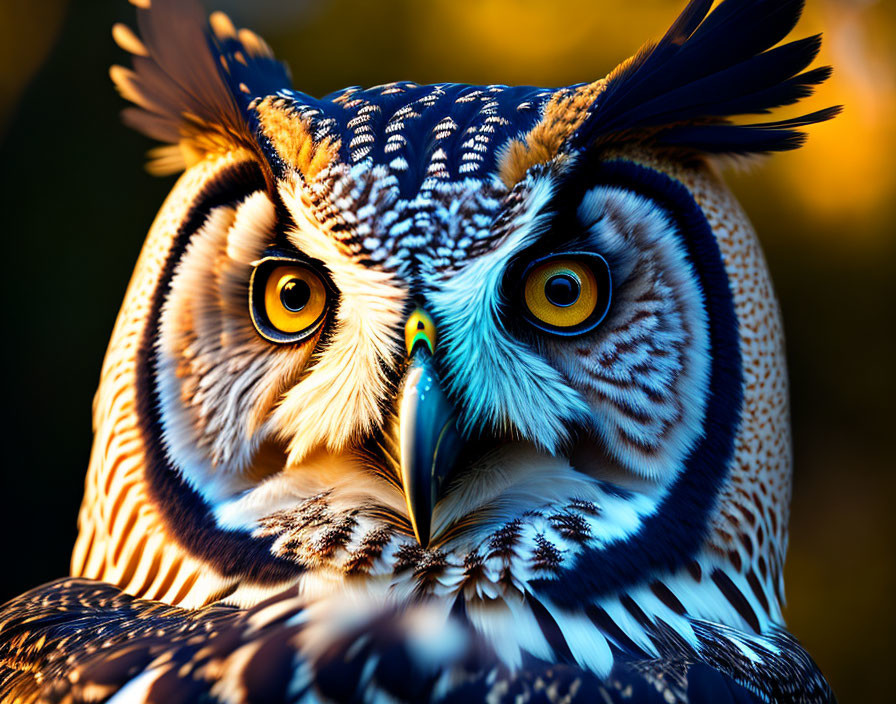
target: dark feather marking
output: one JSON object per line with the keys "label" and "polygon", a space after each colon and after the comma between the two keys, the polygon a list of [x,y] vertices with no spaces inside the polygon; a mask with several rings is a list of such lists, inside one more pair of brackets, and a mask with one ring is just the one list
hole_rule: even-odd
{"label": "dark feather marking", "polygon": [[785,151],[799,148],[805,143],[806,135],[791,128],[831,119],[842,111],[840,105],[810,114],[805,118],[796,118],[792,121],[746,125],[700,125],[676,127],[663,136],[663,142],[670,145],[685,145],[710,153],[745,154],[772,151]]}
{"label": "dark feather marking", "polygon": [[555,572],[561,568],[564,551],[559,548],[542,534],[535,535],[535,546],[532,551],[532,563],[533,569]]}
{"label": "dark feather marking", "polygon": [[600,547],[585,546],[558,580],[534,580],[530,583],[537,594],[544,594],[556,603],[570,607],[606,594],[617,593],[653,574],[672,573],[687,566],[702,547],[707,532],[709,516],[716,495],[728,474],[742,406],[743,384],[738,326],[727,272],[716,240],[703,213],[686,187],[655,170],[622,160],[606,162],[584,160],[560,186],[552,207],[556,214],[552,227],[568,226],[563,217],[571,217],[585,190],[600,184],[628,189],[652,200],[667,213],[679,232],[695,270],[705,298],[711,346],[714,352],[711,362],[704,434],[685,461],[685,468],[678,476],[655,513],[645,518],[637,532],[623,541]]}
{"label": "dark feather marking", "polygon": [[581,512],[593,516],[598,516],[601,514],[601,510],[599,506],[593,502],[588,500],[577,498],[572,498],[567,505],[567,510]]}
{"label": "dark feather marking", "polygon": [[638,624],[648,629],[651,625],[651,620],[632,598],[626,594],[620,595],[620,602]]}
{"label": "dark feather marking", "polygon": [[731,580],[726,573],[718,569],[714,569],[711,575],[713,581],[717,586],[725,597],[755,632],[760,632],[760,624],[757,616],[744,595]]}
{"label": "dark feather marking", "polygon": [[806,136],[795,128],[833,118],[840,108],[832,108],[782,123],[730,124],[726,118],[747,114],[765,114],[774,108],[793,104],[813,93],[814,87],[828,78],[831,71],[826,67],[801,73],[817,55],[821,37],[810,37],[775,47],[794,27],[802,12],[803,0],[725,0],[710,13],[711,1],[692,0],[659,43],[645,48],[628,64],[610,77],[606,88],[567,146],[570,151],[624,139],[627,135],[665,145],[712,153],[748,154],[792,149],[801,145]]}
{"label": "dark feather marking", "polygon": [[382,526],[371,530],[364,534],[357,548],[353,551],[343,567],[345,573],[351,575],[364,573],[370,569],[392,537],[393,533],[392,529],[386,526]]}
{"label": "dark feather marking", "polygon": [[195,648],[186,647],[177,653],[185,662],[177,660],[162,666],[164,674],[156,679],[149,687],[146,696],[147,702],[164,702],[168,704],[191,704],[199,699],[208,691],[208,684],[193,676],[194,664],[190,658],[195,652]]}
{"label": "dark feather marking", "polygon": [[[386,608],[345,631],[333,631],[314,661],[302,661],[298,640],[302,625],[286,626],[303,609],[298,601],[280,610],[280,602],[296,597],[292,588],[249,610],[210,608],[193,611],[133,598],[108,585],[82,580],[63,580],[40,588],[0,608],[0,697],[72,703],[104,700],[154,663],[160,676],[148,689],[152,701],[216,703],[223,699],[216,691],[224,666],[242,685],[242,701],[294,701],[305,695],[337,701],[363,701],[378,695],[396,701],[528,703],[645,702],[686,702],[681,692],[688,691],[689,704],[716,702],[726,693],[737,693],[736,702],[782,702],[830,703],[834,697],[812,661],[790,634],[774,629],[760,639],[708,621],[691,621],[698,647],[690,645],[661,621],[649,635],[656,644],[660,655],[648,655],[635,647],[615,651],[616,663],[605,681],[574,665],[568,644],[550,614],[531,597],[529,603],[543,633],[563,663],[545,662],[526,653],[520,668],[507,669],[458,612],[454,621],[462,637],[435,662],[419,654],[419,620],[405,617],[406,609]],[[309,688],[286,695],[298,668],[308,666]],[[588,614],[607,634],[619,629],[593,606]],[[252,655],[244,661],[230,657],[247,645]],[[447,688],[435,690],[442,673],[449,673]],[[267,619],[266,608],[277,608],[278,618]],[[744,654],[742,642],[754,651],[755,658]],[[441,633],[430,634],[437,643]]]}
{"label": "dark feather marking", "polygon": [[728,102],[738,100],[744,102],[743,113],[762,112],[767,111],[767,106],[755,101],[755,94],[772,88],[803,70],[816,57],[821,45],[820,34],[789,43],[750,58],[729,68],[725,72],[702,77],[638,105],[637,110],[647,116],[641,124],[645,126],[664,125],[693,118],[696,111],[706,117],[731,114],[728,108]]}
{"label": "dark feather marking", "polygon": [[418,578],[421,584],[427,584],[439,576],[448,564],[446,554],[440,550],[424,548],[415,542],[401,544],[396,551],[394,570],[398,572],[409,569],[413,570],[414,576]]}
{"label": "dark feather marking", "polygon": [[738,533],[738,537],[747,554],[748,558],[752,558],[754,554],[754,550],[753,541],[749,535],[742,531]]}
{"label": "dark feather marking", "polygon": [[541,602],[531,593],[525,593],[526,602],[533,614],[540,630],[546,641],[553,651],[558,663],[574,664],[575,660],[567,642],[557,622]]}
{"label": "dark feather marking", "polygon": [[696,620],[691,623],[700,643],[700,658],[707,665],[725,674],[728,678],[757,693],[760,698],[752,701],[791,702],[835,702],[834,696],[817,666],[795,638],[785,631],[774,628],[764,635],[765,645],[760,641],[750,641],[750,646],[758,657],[758,662],[747,656],[738,645],[739,632],[723,625]]}
{"label": "dark feather marking", "polygon": [[694,663],[687,668],[687,690],[688,704],[754,704],[763,700],[741,685],[714,669],[702,663]]}
{"label": "dark feather marking", "polygon": [[314,542],[314,550],[322,557],[332,556],[338,549],[346,545],[352,537],[357,524],[357,518],[351,513],[335,516],[330,524]]}
{"label": "dark feather marking", "polygon": [[[475,582],[483,577],[484,572],[483,567],[483,557],[479,552],[475,551],[465,554],[464,561],[464,583]],[[463,590],[458,594],[463,596]]]}
{"label": "dark feather marking", "polygon": [[287,627],[283,626],[277,629],[270,637],[266,638],[246,665],[242,672],[242,680],[247,693],[246,700],[253,702],[278,702],[287,700],[287,690],[299,661],[295,637],[301,631],[301,627],[295,626]]}
{"label": "dark feather marking", "polygon": [[162,438],[161,411],[155,381],[158,363],[156,346],[161,310],[177,265],[192,237],[216,207],[233,205],[252,193],[265,188],[265,180],[254,162],[241,162],[222,170],[203,187],[178,230],[152,296],[145,326],[137,351],[137,415],[146,454],[144,470],[150,499],[165,522],[169,536],[197,558],[208,563],[224,576],[244,576],[263,583],[282,582],[299,574],[302,570],[292,562],[271,555],[273,538],[254,539],[246,532],[219,529],[209,507],[198,492],[189,485],[169,460]]}
{"label": "dark feather marking", "polygon": [[727,555],[729,560],[734,568],[736,572],[740,572],[742,568],[742,560],[740,554],[735,550],[730,550]]}
{"label": "dark feather marking", "polygon": [[591,536],[591,530],[589,524],[582,516],[575,513],[567,512],[556,514],[549,517],[552,526],[564,538],[578,542],[586,542]]}
{"label": "dark feather marking", "polygon": [[768,613],[769,607],[769,602],[765,592],[754,571],[752,569],[747,572],[746,576],[747,580],[757,599],[760,603],[763,609]]}
{"label": "dark feather marking", "polygon": [[488,547],[490,555],[508,558],[512,557],[521,535],[522,523],[520,519],[513,519],[504,525],[493,534]]}
{"label": "dark feather marking", "polygon": [[666,606],[675,613],[679,615],[684,615],[686,611],[685,607],[675,595],[662,581],[654,580],[650,585],[651,590],[658,599]]}
{"label": "dark feather marking", "polygon": [[647,653],[630,638],[616,623],[603,608],[593,604],[590,604],[585,607],[585,613],[594,624],[615,643],[617,647],[631,654],[647,656]]}

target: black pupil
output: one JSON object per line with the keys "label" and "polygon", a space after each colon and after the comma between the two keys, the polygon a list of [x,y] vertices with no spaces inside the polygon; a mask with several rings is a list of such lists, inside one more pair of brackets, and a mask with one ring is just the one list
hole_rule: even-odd
{"label": "black pupil", "polygon": [[545,294],[548,301],[555,306],[564,307],[572,305],[578,300],[580,293],[580,284],[574,277],[568,274],[557,274],[548,279],[545,285]]}
{"label": "black pupil", "polygon": [[293,278],[284,285],[280,292],[280,298],[281,302],[286,309],[292,312],[299,312],[306,306],[309,300],[311,291],[309,285],[304,281],[297,278]]}

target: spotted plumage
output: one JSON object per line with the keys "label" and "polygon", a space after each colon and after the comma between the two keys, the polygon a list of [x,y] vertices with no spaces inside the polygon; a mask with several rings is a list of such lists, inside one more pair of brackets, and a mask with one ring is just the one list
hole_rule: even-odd
{"label": "spotted plumage", "polygon": [[94,408],[95,436],[70,577],[38,588],[0,609],[0,696],[6,701],[147,701],[830,702],[834,696],[809,656],[783,627],[783,577],[791,467],[786,374],[779,312],[756,235],[717,173],[718,160],[800,147],[803,126],[835,116],[836,108],[786,120],[739,120],[798,102],[830,73],[810,66],[820,46],[818,37],[783,43],[801,14],[797,0],[692,0],[663,38],[596,82],[556,88],[397,83],[315,97],[299,92],[261,39],[215,12],[207,22],[194,3],[140,0],[137,33],[117,25],[114,38],[131,56],[132,68],[113,67],[112,78],[127,100],[125,122],[162,142],[149,163],[157,173],[184,171],[151,228],[112,335]]}

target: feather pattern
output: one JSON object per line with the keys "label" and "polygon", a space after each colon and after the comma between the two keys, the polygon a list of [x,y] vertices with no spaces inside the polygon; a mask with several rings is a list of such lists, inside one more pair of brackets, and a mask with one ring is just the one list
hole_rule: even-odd
{"label": "feather pattern", "polygon": [[725,0],[710,14],[711,0],[692,0],[659,43],[648,46],[609,77],[607,85],[589,115],[567,144],[567,149],[592,148],[632,138],[657,144],[713,153],[747,154],[794,149],[802,144],[806,136],[795,128],[830,119],[841,110],[837,106],[785,122],[736,125],[727,120],[738,115],[767,113],[773,108],[790,105],[812,93],[813,87],[827,79],[831,70],[826,67],[801,73],[815,58],[821,45],[818,35],[772,47],[792,31],[802,12],[803,0]]}
{"label": "feather pattern", "polygon": [[[47,584],[0,607],[0,689],[19,702],[287,702],[347,701],[544,703],[562,701],[573,704],[598,701],[691,704],[803,701],[809,704],[831,701],[831,692],[798,642],[782,631],[752,639],[720,625],[692,620],[696,641],[691,646],[662,624],[649,633],[651,653],[616,648],[617,662],[608,677],[602,678],[568,660],[554,664],[530,655],[516,668],[508,668],[471,628],[463,611],[448,614],[431,602],[375,610],[352,600],[338,605],[311,603],[291,588],[245,611],[218,605],[190,611],[130,597],[112,586],[87,580],[67,579]],[[532,623],[562,650],[562,636],[543,607],[532,605],[538,617]],[[14,615],[26,607],[34,617],[27,622],[16,621]]]}
{"label": "feather pattern", "polygon": [[167,145],[152,151],[149,170],[159,174],[176,172],[196,162],[209,152],[222,152],[241,147],[260,152],[245,112],[250,99],[277,89],[291,87],[285,65],[274,60],[267,45],[256,35],[246,30],[237,31],[223,13],[215,13],[209,26],[199,3],[174,0],[153,0],[152,4],[137,9],[138,38],[125,25],[116,25],[112,35],[120,47],[131,54],[132,69],[114,65],[109,72],[120,93],[135,105],[122,112],[125,123],[140,132]]}
{"label": "feather pattern", "polygon": [[[260,38],[215,12],[206,24],[197,1],[139,0],[139,36],[121,25],[112,32],[133,58],[133,69],[113,68],[131,125],[164,143],[155,170],[187,168],[148,237],[111,342],[94,414],[97,433],[71,571],[80,577],[49,584],[0,607],[0,699],[22,701],[128,701],[751,702],[832,701],[818,668],[784,629],[780,605],[791,468],[786,375],[779,315],[755,234],[725,187],[693,152],[744,154],[798,146],[802,127],[832,116],[837,109],[740,125],[728,119],[796,103],[831,73],[811,66],[821,43],[817,36],[778,45],[795,26],[803,4],[794,0],[693,0],[663,37],[602,80],[558,89],[397,82],[368,89],[351,88],[317,99],[289,88],[289,75]],[[412,417],[402,389],[416,355],[411,334],[426,336],[432,369],[416,399],[443,403],[464,441],[431,492],[431,532],[417,534],[406,470],[420,433],[441,427],[426,416]],[[533,323],[530,296],[549,292],[526,273],[538,262],[597,261],[610,270],[597,284],[610,308],[597,326],[557,336]],[[271,252],[327,282],[320,322],[302,341],[271,340],[256,321],[297,299],[253,285]]]}

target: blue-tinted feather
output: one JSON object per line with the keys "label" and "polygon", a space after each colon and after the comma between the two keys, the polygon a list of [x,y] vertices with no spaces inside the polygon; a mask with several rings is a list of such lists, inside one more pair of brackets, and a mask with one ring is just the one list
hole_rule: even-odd
{"label": "blue-tinted feather", "polygon": [[795,76],[763,90],[741,95],[729,100],[714,104],[715,114],[720,115],[740,115],[769,113],[774,108],[793,104],[811,95],[815,86],[823,82],[829,78],[832,72],[831,67],[820,67]]}
{"label": "blue-tinted feather", "polygon": [[679,146],[683,145],[706,153],[717,154],[723,153],[741,155],[756,153],[793,150],[799,148],[805,143],[806,135],[796,130],[769,129],[752,126],[724,125],[707,125],[705,126],[688,126],[674,129],[663,135],[659,140],[661,144]]}
{"label": "blue-tinted feather", "polygon": [[762,123],[761,127],[774,128],[789,128],[806,126],[815,123],[832,119],[842,112],[842,106],[834,106],[801,116],[773,122],[766,123]]}
{"label": "blue-tinted feather", "polygon": [[804,144],[806,136],[796,128],[831,119],[841,112],[839,105],[798,117],[780,121],[745,125],[703,125],[683,126],[671,129],[662,135],[660,141],[665,144],[674,145],[685,145],[710,153],[748,154],[759,152],[794,150]]}
{"label": "blue-tinted feather", "polygon": [[286,64],[268,56],[250,54],[245,45],[236,37],[217,38],[210,36],[211,49],[219,60],[223,57],[227,66],[224,76],[234,96],[244,109],[256,97],[270,95],[284,89],[292,88],[289,70]]}
{"label": "blue-tinted feather", "polygon": [[[731,115],[720,108],[724,102],[773,87],[800,72],[815,58],[820,47],[820,35],[789,43],[750,58],[730,67],[689,83],[675,90],[663,94],[636,107],[633,112],[648,116],[640,123],[646,125],[667,124],[681,120],[693,119],[695,110],[700,110],[705,115]],[[630,113],[624,113],[616,119],[616,124],[626,124],[629,118],[637,116]]]}
{"label": "blue-tinted feather", "polygon": [[[675,88],[724,69],[772,46],[789,33],[799,16],[803,2],[795,0],[774,3],[752,0],[726,0],[689,36],[664,37],[643,62],[637,63],[614,83],[622,84],[609,86],[605,95],[605,104],[612,104],[614,113],[643,102],[650,96]],[[743,16],[743,9],[752,9],[752,16]],[[690,5],[683,13],[689,13]]]}
{"label": "blue-tinted feather", "polygon": [[[803,142],[793,127],[777,128],[761,124],[733,127],[724,118],[742,114],[759,114],[800,101],[831,74],[826,68],[800,73],[815,59],[821,43],[818,35],[773,48],[795,27],[803,8],[803,0],[726,0],[707,15],[710,3],[693,0],[660,42],[611,78],[595,109],[570,140],[569,149],[586,148],[615,133],[651,128],[660,142],[698,150],[746,153],[792,149]],[[822,110],[813,121],[831,118],[835,112]],[[685,129],[681,123],[699,123]]]}

